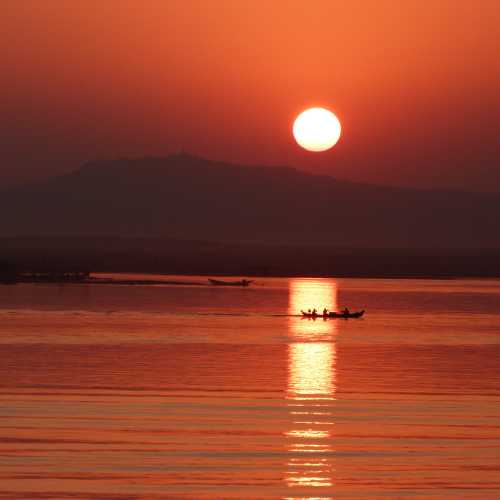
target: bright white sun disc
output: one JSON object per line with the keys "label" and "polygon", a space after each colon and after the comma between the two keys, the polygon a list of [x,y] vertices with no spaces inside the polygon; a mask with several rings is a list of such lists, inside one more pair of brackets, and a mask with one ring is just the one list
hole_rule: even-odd
{"label": "bright white sun disc", "polygon": [[311,108],[302,112],[295,120],[293,127],[293,135],[298,144],[306,150],[316,152],[325,151],[333,147],[339,140],[341,133],[341,126],[339,121],[335,115],[330,111],[324,108]]}

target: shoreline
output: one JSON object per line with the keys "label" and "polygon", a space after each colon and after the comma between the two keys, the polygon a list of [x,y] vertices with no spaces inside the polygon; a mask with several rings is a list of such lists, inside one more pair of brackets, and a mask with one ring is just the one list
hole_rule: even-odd
{"label": "shoreline", "polygon": [[[65,279],[30,279],[25,277],[16,280],[0,281],[0,285],[32,284],[77,285],[108,285],[131,286],[197,286],[214,288],[218,288],[221,286],[215,286],[208,281],[208,278],[214,276],[223,278],[228,277],[233,275],[214,274],[208,275],[178,274],[174,276],[183,276],[187,277],[192,276],[202,277],[206,276],[207,281],[191,281],[164,279],[148,279],[140,278],[136,279],[130,278],[125,279],[115,278],[103,278],[92,276],[86,279],[77,280]],[[363,279],[386,280],[421,280],[444,281],[465,280],[469,281],[478,280],[486,280],[491,281],[500,279],[500,276],[462,276],[458,275],[450,276],[428,275],[356,275],[352,274],[338,275],[316,275],[289,274],[285,275],[261,276],[246,276],[255,280],[262,279],[276,278],[329,279]],[[221,288],[247,288],[251,287],[228,285]],[[136,274],[127,272],[112,272],[104,274]],[[148,275],[146,274],[157,275],[160,273],[152,273],[145,272],[137,274]],[[165,274],[165,278],[171,275]]]}
{"label": "shoreline", "polygon": [[234,277],[318,277],[388,279],[461,279],[500,278],[500,249],[441,249],[353,248],[318,246],[247,244],[188,241],[157,238],[150,239],[80,238],[61,237],[57,238],[21,238],[1,239],[0,260],[0,282],[31,279],[31,274],[36,279],[61,281],[86,279],[92,273],[115,273],[160,274],[170,276],[175,282],[175,276]]}

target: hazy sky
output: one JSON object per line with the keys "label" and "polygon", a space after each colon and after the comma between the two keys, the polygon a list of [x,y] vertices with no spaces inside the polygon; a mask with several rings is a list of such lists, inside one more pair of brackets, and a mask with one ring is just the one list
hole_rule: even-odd
{"label": "hazy sky", "polygon": [[[342,178],[384,184],[500,190],[500,3],[496,0],[295,1],[291,0],[3,0],[1,8],[0,135],[1,164],[0,185],[75,169],[87,159],[168,154],[183,149],[209,158],[246,163],[285,164]],[[336,147],[325,153],[309,153],[297,147],[290,131],[294,116],[309,105],[322,105],[334,110],[343,124],[343,135]]]}

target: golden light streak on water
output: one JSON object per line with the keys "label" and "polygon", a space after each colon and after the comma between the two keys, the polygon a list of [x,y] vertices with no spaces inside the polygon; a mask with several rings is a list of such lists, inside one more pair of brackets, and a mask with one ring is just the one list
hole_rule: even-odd
{"label": "golden light streak on water", "polygon": [[[289,343],[288,366],[288,387],[287,396],[292,428],[284,433],[288,441],[287,449],[291,456],[287,463],[286,484],[294,488],[306,487],[323,488],[332,486],[332,465],[330,455],[333,451],[331,445],[332,431],[331,412],[327,411],[335,399],[336,387],[336,348],[332,339],[336,330],[335,320],[324,319],[311,320],[291,317],[289,324],[290,338],[302,341]],[[289,294],[289,314],[296,314],[303,310],[315,308],[321,313],[323,309],[337,310],[337,295],[336,284],[329,280],[296,279],[290,283]]]}
{"label": "golden light streak on water", "polygon": [[325,438],[330,437],[330,433],[327,431],[308,429],[306,430],[293,430],[286,433],[287,436],[297,438]]}
{"label": "golden light streak on water", "polygon": [[[337,310],[337,285],[333,280],[325,279],[300,279],[291,280],[289,287],[289,314],[292,316],[301,315],[301,310],[316,309],[320,315],[325,308],[332,312]],[[290,332],[293,337],[314,340],[323,337],[328,337],[336,332],[336,324],[335,320],[319,318],[317,319],[311,319],[296,317],[291,317],[289,325]]]}
{"label": "golden light streak on water", "polygon": [[289,345],[289,392],[295,401],[310,400],[334,399],[334,395],[336,390],[334,366],[336,356],[334,343],[318,342],[320,343],[294,343]]}

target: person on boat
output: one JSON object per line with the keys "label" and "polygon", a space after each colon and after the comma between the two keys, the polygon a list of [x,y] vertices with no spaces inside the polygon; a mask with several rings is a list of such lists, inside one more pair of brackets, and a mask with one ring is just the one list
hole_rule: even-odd
{"label": "person on boat", "polygon": [[317,311],[315,307],[312,312],[312,315],[315,316],[317,315]]}
{"label": "person on boat", "polygon": [[323,311],[323,313],[322,313],[325,318],[328,314],[328,312],[327,308],[324,308]]}
{"label": "person on boat", "polygon": [[309,308],[307,312],[310,316],[311,313],[311,309]]}
{"label": "person on boat", "polygon": [[349,309],[346,307],[345,307],[342,312],[344,315],[349,315]]}

